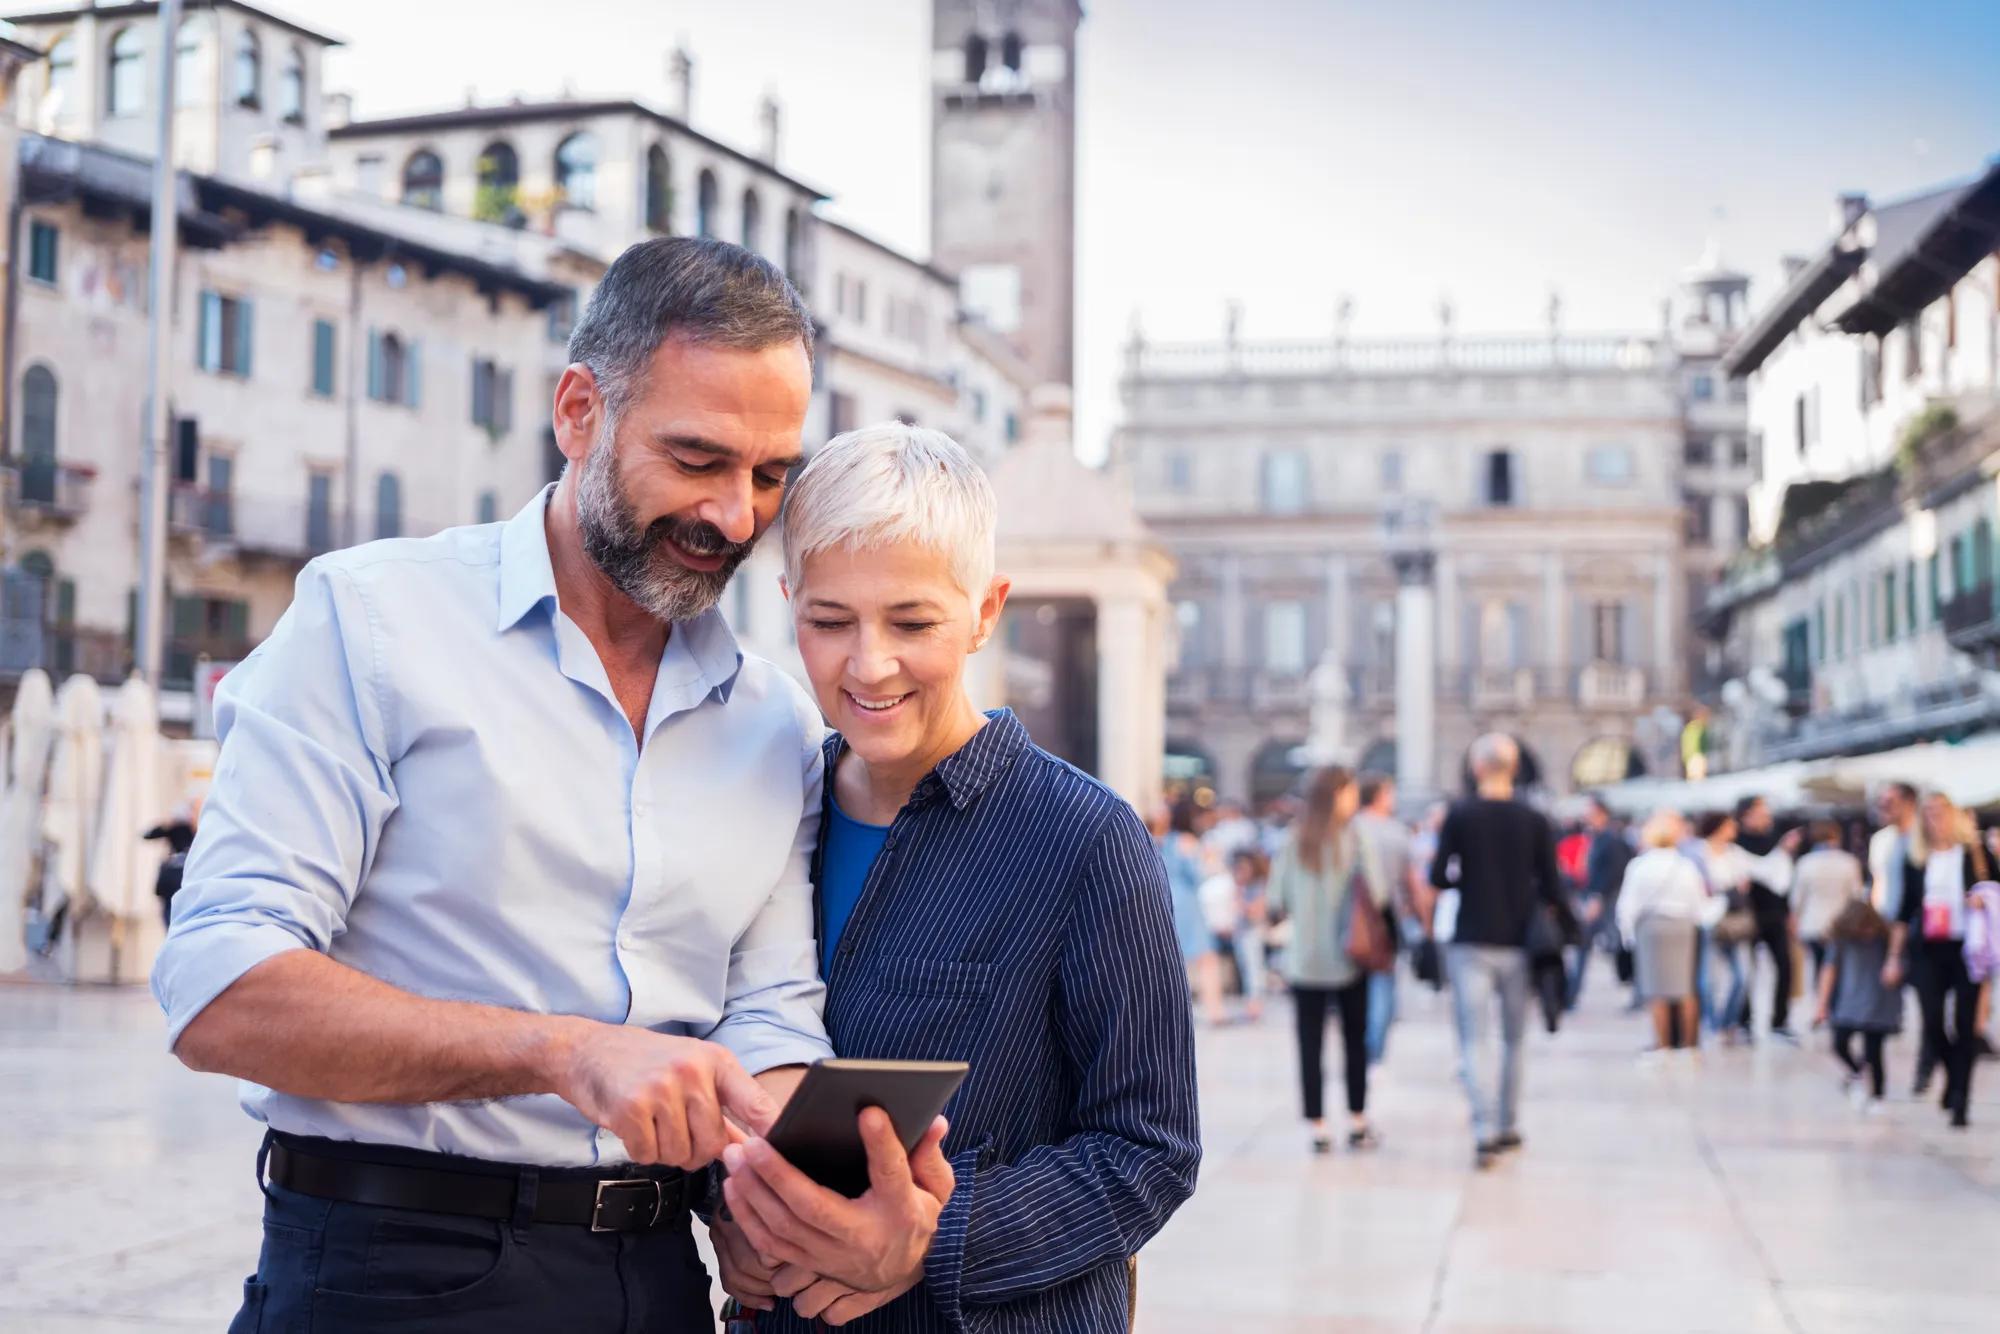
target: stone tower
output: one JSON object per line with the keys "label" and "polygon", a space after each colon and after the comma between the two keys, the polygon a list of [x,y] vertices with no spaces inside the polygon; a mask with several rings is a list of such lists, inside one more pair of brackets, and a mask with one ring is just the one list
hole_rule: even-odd
{"label": "stone tower", "polygon": [[933,0],[933,110],[931,248],[935,263],[960,275],[965,306],[1009,339],[1047,382],[1073,382],[1076,34],[1083,15],[1077,0]]}

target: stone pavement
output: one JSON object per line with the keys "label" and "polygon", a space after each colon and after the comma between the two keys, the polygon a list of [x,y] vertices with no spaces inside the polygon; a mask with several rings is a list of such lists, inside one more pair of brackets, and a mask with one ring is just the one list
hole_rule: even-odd
{"label": "stone pavement", "polygon": [[[2000,1305],[2000,1066],[1987,1062],[1970,1133],[1948,1133],[1938,1112],[1894,1088],[1887,1117],[1859,1118],[1838,1095],[1830,1056],[1778,1046],[1708,1053],[1698,1069],[1635,1062],[1641,1025],[1619,1012],[1601,974],[1583,1015],[1554,1040],[1535,1035],[1525,1091],[1526,1154],[1473,1175],[1443,999],[1405,986],[1405,1012],[1373,1102],[1386,1144],[1374,1155],[1310,1158],[1297,1119],[1287,1014],[1280,1005],[1261,1024],[1203,1032],[1200,1052],[1207,1151],[1200,1191],[1141,1257],[1141,1330],[1146,1334],[1252,1331],[1818,1331],[1994,1330]],[[160,1018],[145,993],[0,985],[0,1332],[60,1334],[223,1329],[254,1256],[257,1210],[250,1166],[257,1136],[226,1081],[186,1073],[159,1048]],[[1906,1086],[1915,1043],[1909,1035],[1891,1044],[1892,1081]]]}

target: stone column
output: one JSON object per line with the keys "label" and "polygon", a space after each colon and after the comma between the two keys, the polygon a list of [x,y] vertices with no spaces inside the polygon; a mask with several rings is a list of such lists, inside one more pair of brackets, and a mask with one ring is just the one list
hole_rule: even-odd
{"label": "stone column", "polygon": [[1651,694],[1658,698],[1675,699],[1681,694],[1682,658],[1683,641],[1674,633],[1676,622],[1674,611],[1676,581],[1672,559],[1667,553],[1660,553],[1655,562],[1654,631],[1652,649],[1652,663],[1645,665],[1652,680]]}
{"label": "stone column", "polygon": [[1148,652],[1151,636],[1147,608],[1135,598],[1100,598],[1097,602],[1097,640],[1099,652],[1098,708],[1098,776],[1121,796],[1143,810],[1157,795],[1164,741],[1155,737],[1161,728],[1164,700],[1157,700],[1146,684],[1160,673],[1159,651]]}
{"label": "stone column", "polygon": [[1552,553],[1545,558],[1543,570],[1544,616],[1546,621],[1544,640],[1549,677],[1552,682],[1562,682],[1557,693],[1566,698],[1574,691],[1574,682],[1569,681],[1569,615],[1562,562],[1558,555]]}
{"label": "stone column", "polygon": [[1220,556],[1220,592],[1218,611],[1220,622],[1220,663],[1226,670],[1239,671],[1246,666],[1243,584],[1240,558],[1232,553]]}
{"label": "stone column", "polygon": [[1437,684],[1436,599],[1433,585],[1435,557],[1428,549],[1397,552],[1393,558],[1398,576],[1395,702],[1398,788],[1412,800],[1427,800],[1436,790],[1436,734],[1435,701]]}
{"label": "stone column", "polygon": [[1352,645],[1348,642],[1352,623],[1349,600],[1348,565],[1346,558],[1341,553],[1329,553],[1325,560],[1324,616],[1325,628],[1321,658],[1332,656],[1345,670],[1351,665],[1353,658]]}

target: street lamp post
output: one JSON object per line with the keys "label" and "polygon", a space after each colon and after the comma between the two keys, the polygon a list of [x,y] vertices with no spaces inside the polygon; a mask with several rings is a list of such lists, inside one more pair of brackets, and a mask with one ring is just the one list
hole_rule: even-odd
{"label": "street lamp post", "polygon": [[1436,646],[1434,504],[1411,498],[1391,507],[1383,515],[1384,549],[1397,575],[1394,699],[1398,789],[1412,801],[1429,800],[1436,792]]}
{"label": "street lamp post", "polygon": [[157,690],[161,678],[165,589],[166,468],[171,427],[170,416],[172,302],[178,219],[177,178],[173,156],[174,87],[182,0],[161,0],[156,17],[157,117],[150,225],[147,382],[140,468],[140,559],[135,615],[134,671]]}

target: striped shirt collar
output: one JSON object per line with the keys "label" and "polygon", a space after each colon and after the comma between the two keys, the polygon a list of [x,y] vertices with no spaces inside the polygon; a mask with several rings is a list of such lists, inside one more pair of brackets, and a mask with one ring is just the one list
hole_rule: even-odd
{"label": "striped shirt collar", "polygon": [[[961,812],[1003,776],[1032,742],[1025,728],[1011,709],[1005,707],[986,713],[988,720],[964,745],[940,762],[914,789],[909,800],[910,807],[919,809],[942,796]],[[826,743],[826,761],[829,775],[846,749],[845,739],[837,732],[830,734]]]}

